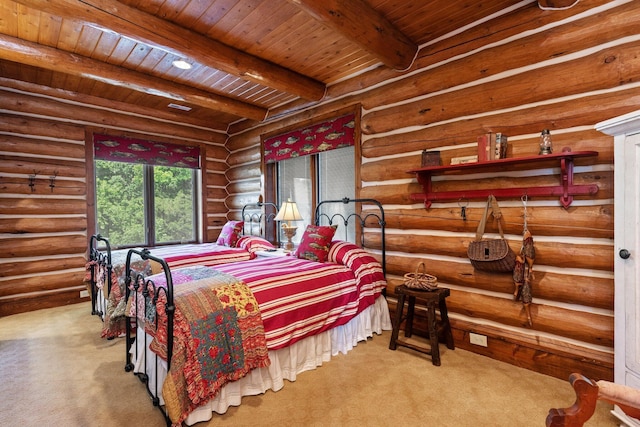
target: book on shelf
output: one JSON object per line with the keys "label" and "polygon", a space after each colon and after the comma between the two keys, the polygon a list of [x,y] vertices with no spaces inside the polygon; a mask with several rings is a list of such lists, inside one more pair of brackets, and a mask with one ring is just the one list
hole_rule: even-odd
{"label": "book on shelf", "polygon": [[472,156],[467,156],[455,157],[451,158],[451,162],[449,163],[452,165],[464,164],[469,163],[474,163],[478,162],[478,156],[476,155],[470,155]]}
{"label": "book on shelf", "polygon": [[505,158],[507,153],[507,136],[501,133],[487,133],[477,137],[478,149],[478,161],[482,162]]}
{"label": "book on shelf", "polygon": [[495,135],[491,133],[487,133],[477,137],[478,151],[478,162],[484,162],[489,161],[495,159]]}
{"label": "book on shelf", "polygon": [[508,140],[507,136],[501,133],[497,133],[493,136],[495,136],[495,159],[502,159],[507,157]]}

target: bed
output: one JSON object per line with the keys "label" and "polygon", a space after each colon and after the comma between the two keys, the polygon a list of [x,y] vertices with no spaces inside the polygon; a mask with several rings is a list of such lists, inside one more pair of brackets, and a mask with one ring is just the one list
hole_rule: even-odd
{"label": "bed", "polygon": [[[260,202],[243,206],[242,219],[238,221],[228,221],[223,228],[217,241],[213,243],[167,245],[149,249],[151,255],[165,260],[171,269],[195,265],[210,266],[253,259],[256,252],[276,248],[273,244],[264,238],[266,227],[273,222],[277,208],[276,204]],[[98,234],[90,237],[85,281],[91,300],[91,313],[100,317],[104,323],[102,336],[110,339],[124,334],[124,285],[126,276],[125,265],[129,249],[112,250],[109,240],[105,237]],[[161,265],[136,256],[131,262],[131,266],[135,271],[148,275],[162,270]],[[140,251],[144,248],[134,248]]]}
{"label": "bed", "polygon": [[[126,295],[128,303],[127,313],[133,321],[127,323],[126,370],[134,372],[145,384],[154,404],[162,410],[169,425],[193,424],[211,419],[214,413],[225,413],[230,406],[240,405],[242,396],[260,394],[270,389],[276,391],[284,387],[284,380],[294,381],[299,373],[316,368],[339,353],[347,354],[358,342],[392,328],[384,292],[386,284],[383,265],[378,259],[385,259],[382,247],[372,253],[353,243],[332,239],[335,227],[328,218],[329,224],[309,226],[297,253],[286,256],[263,258],[211,267],[195,266],[172,270],[165,261],[144,251],[130,250],[129,255],[153,260],[163,266],[163,273],[147,276],[128,269]],[[384,231],[384,213],[380,204],[371,198],[322,202],[316,211],[316,222],[322,217],[317,211],[328,203],[367,203],[379,209],[376,231]],[[317,254],[306,254],[307,236],[323,234],[323,253],[327,259],[316,259]],[[350,215],[343,219],[359,218],[363,230],[369,216]]]}

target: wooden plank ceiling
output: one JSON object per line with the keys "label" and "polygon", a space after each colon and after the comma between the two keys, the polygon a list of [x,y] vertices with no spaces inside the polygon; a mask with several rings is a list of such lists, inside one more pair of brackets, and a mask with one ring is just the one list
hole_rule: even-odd
{"label": "wooden plank ceiling", "polygon": [[[230,124],[242,119],[263,120],[271,108],[280,108],[299,99],[320,103],[328,85],[353,77],[373,67],[388,67],[399,71],[409,68],[420,47],[440,37],[510,7],[535,1],[499,0],[469,1],[430,0],[0,0],[0,78],[8,78],[134,105],[166,115],[169,111],[190,122],[200,122],[225,129]],[[193,65],[188,71],[176,68],[172,63],[182,58]],[[189,112],[169,108],[170,103],[192,108]]]}

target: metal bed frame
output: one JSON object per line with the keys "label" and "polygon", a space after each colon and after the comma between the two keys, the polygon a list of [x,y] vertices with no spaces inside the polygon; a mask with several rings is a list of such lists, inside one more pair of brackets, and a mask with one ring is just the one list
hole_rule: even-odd
{"label": "metal bed frame", "polygon": [[[111,290],[112,263],[111,256],[111,247],[108,240],[99,234],[90,236],[89,249],[89,259],[92,263],[90,269],[91,314],[99,316],[104,322],[104,315],[106,311],[106,299]],[[103,286],[99,287],[97,282],[98,280],[98,272],[99,268],[103,268],[105,272],[103,276]],[[103,242],[106,246],[106,250],[103,251],[99,249],[99,242]],[[107,289],[106,294],[104,288],[105,284]]]}
{"label": "metal bed frame", "polygon": [[[246,234],[247,224],[249,228],[249,234],[252,235],[253,227],[254,224],[258,224],[259,231],[259,235],[265,237],[266,229],[266,224],[274,219],[277,214],[279,208],[275,203],[267,202],[256,202],[258,203],[244,205],[242,209],[242,219],[245,223],[243,230],[243,234]],[[276,246],[279,247],[279,234],[276,229]],[[268,207],[273,207],[275,211],[274,213],[266,213]],[[247,212],[250,210],[254,210],[259,208],[259,212]]]}
{"label": "metal bed frame", "polygon": [[[381,246],[382,260],[381,264],[386,278],[386,259],[385,236],[385,229],[386,223],[384,214],[384,210],[380,202],[374,199],[351,199],[346,197],[339,200],[329,200],[320,202],[317,206],[315,212],[315,224],[319,226],[323,218],[327,218],[328,225],[332,225],[336,218],[341,218],[343,226],[348,227],[350,219],[355,217],[359,219],[360,223],[360,247],[365,247],[364,233],[362,231],[365,227],[367,219],[371,217],[376,218],[377,222],[381,229]],[[341,203],[345,204],[354,203],[368,203],[376,205],[380,212],[379,214],[373,213],[369,213],[363,217],[360,213],[355,212],[345,216],[340,213],[330,215],[321,213],[322,206],[329,203]]]}
{"label": "metal bed frame", "polygon": [[[167,372],[170,368],[173,350],[173,337],[175,308],[172,276],[168,264],[162,259],[154,256],[146,249],[141,250],[131,249],[127,255],[126,298],[130,298],[131,292],[135,291],[135,299],[141,294],[146,298],[153,294],[152,302],[155,307],[160,295],[164,295],[166,301],[165,308],[167,319]],[[339,217],[344,225],[347,227],[351,218],[358,218],[360,226],[360,247],[364,248],[364,229],[368,218],[374,217],[381,229],[382,245],[381,244],[382,260],[381,265],[386,278],[385,227],[384,209],[378,201],[373,199],[354,199],[344,198],[340,200],[332,200],[324,201],[318,204],[315,211],[315,224],[319,225],[324,218],[331,224]],[[166,411],[160,404],[160,397],[162,385],[158,384],[158,379],[159,356],[156,355],[153,362],[148,361],[145,356],[143,370],[134,374],[145,384],[153,405],[158,407],[163,414],[169,427],[171,422]],[[157,287],[152,280],[147,279],[137,272],[135,277],[131,277],[130,264],[131,258],[134,253],[144,260],[148,259],[157,262],[162,266],[166,282],[166,287]],[[321,213],[321,208],[330,203],[369,203],[377,206],[380,214],[370,213],[364,216],[355,212],[346,216],[339,214],[330,215]],[[135,358],[137,359],[138,346],[132,329],[137,327],[137,319],[132,319],[132,322],[126,322],[125,372],[131,372],[135,369],[132,359],[131,348],[135,345]],[[146,373],[150,363],[155,365],[155,385],[151,386],[149,377]],[[144,352],[148,344],[146,335],[144,336],[145,342],[142,347]],[[382,295],[386,297],[386,290],[382,290]]]}

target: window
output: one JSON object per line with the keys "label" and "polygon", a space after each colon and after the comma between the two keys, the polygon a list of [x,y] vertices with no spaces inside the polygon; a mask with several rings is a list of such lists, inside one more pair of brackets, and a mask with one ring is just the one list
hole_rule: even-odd
{"label": "window", "polygon": [[[326,152],[319,154],[318,182],[319,190],[319,201],[332,200],[340,200],[346,197],[352,199],[356,198],[355,191],[355,151],[353,146],[348,148],[343,148]],[[336,239],[347,241],[354,243],[356,242],[356,227],[353,220],[345,227],[344,222],[340,223],[335,235]],[[343,204],[338,205],[332,204],[327,206],[319,213],[326,215],[330,218],[338,214],[344,218],[354,211],[347,212],[347,205]],[[334,217],[334,224],[342,218]]]}
{"label": "window", "polygon": [[[298,227],[298,231],[292,240],[296,244],[300,242],[300,239],[307,225],[313,222],[312,217],[313,213],[312,209],[313,205],[313,184],[311,167],[312,163],[312,156],[303,156],[284,160],[277,163],[278,172],[277,175],[277,202],[278,206],[282,206],[283,202],[289,198],[297,204],[299,213],[304,219],[293,224]],[[287,240],[282,234],[279,241],[285,241]]]}
{"label": "window", "polygon": [[197,219],[197,200],[196,196],[197,180],[197,170],[173,167],[158,166],[148,168],[153,169],[154,197],[154,213],[153,217],[156,243],[164,243],[179,242],[183,243],[196,241]]}
{"label": "window", "polygon": [[[297,204],[300,213],[304,220],[296,223],[298,231],[292,240],[295,245],[299,243],[307,225],[315,222],[314,216],[317,203],[314,199],[314,193],[319,195],[319,201],[328,200],[339,200],[346,197],[355,198],[354,153],[353,146],[312,155],[293,158],[277,162],[277,190],[279,207],[289,198]],[[355,241],[355,232],[352,221],[347,231],[341,219],[334,219],[333,223],[339,225],[336,237],[342,240]],[[331,218],[335,214],[346,215],[346,207],[333,205],[330,211],[325,210],[321,213]],[[279,241],[286,241],[285,237],[281,235]],[[322,223],[327,224],[327,220]]]}
{"label": "window", "polygon": [[[351,113],[303,128],[268,138],[263,141],[265,168],[265,195],[268,200],[275,200],[280,205],[289,198],[297,204],[300,214],[305,220],[297,222],[298,232],[293,239],[293,243],[299,243],[306,226],[314,222],[315,209],[319,201],[355,198],[355,161],[356,157],[355,134],[356,123],[355,114]],[[344,221],[333,217],[333,224],[338,223],[339,227],[336,236],[343,240],[355,241],[355,228],[352,220],[350,225],[353,230],[345,230]],[[320,212],[330,218],[337,214],[342,214],[344,219],[343,206],[337,207],[333,206],[333,212]],[[285,241],[284,236],[280,236],[280,241]],[[328,224],[327,219],[320,224]]]}
{"label": "window", "polygon": [[96,160],[95,164],[96,176],[96,190],[97,232],[109,239],[111,246],[141,245],[146,243],[145,231],[146,227],[144,208],[144,182],[143,165]]}
{"label": "window", "polygon": [[[184,152],[188,147],[174,146],[143,141],[144,144],[155,144],[164,150],[155,152],[155,158],[149,161],[136,154],[139,152],[146,153],[152,149],[147,150],[136,139],[134,151],[126,155],[122,145],[133,145],[131,140],[110,137],[103,139],[94,136],[94,145],[96,154],[95,167],[96,199],[96,231],[109,239],[113,247],[140,246],[154,246],[163,244],[196,242],[198,235],[199,223],[198,206],[198,194],[199,170],[175,160],[170,160],[170,150]],[[126,157],[127,161],[113,161],[114,157]],[[160,162],[172,165],[163,165],[155,164]]]}

